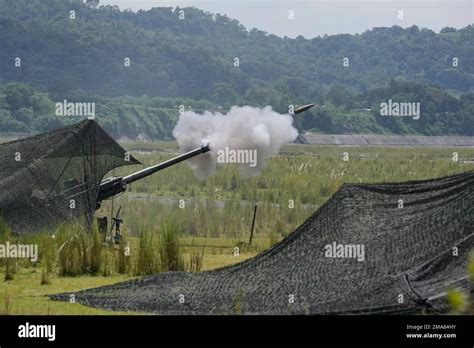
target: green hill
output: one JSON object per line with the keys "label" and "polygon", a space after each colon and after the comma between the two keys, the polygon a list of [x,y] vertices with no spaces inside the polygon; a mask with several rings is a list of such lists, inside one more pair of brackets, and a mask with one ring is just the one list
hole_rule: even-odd
{"label": "green hill", "polygon": [[[370,132],[473,135],[472,95],[474,88],[474,55],[473,25],[460,29],[445,28],[439,33],[416,27],[375,28],[360,35],[339,35],[310,38],[281,38],[255,29],[247,30],[237,21],[221,15],[208,13],[195,8],[154,8],[148,11],[128,12],[111,6],[91,7],[78,0],[0,0],[0,82],[5,97],[10,81],[22,81],[40,101],[47,97],[54,103],[63,100],[96,101],[98,118],[115,136],[145,137],[167,139],[178,114],[176,105],[188,105],[195,109],[214,109],[246,104],[257,106],[272,105],[278,112],[287,112],[289,104],[317,103],[325,106],[301,117],[300,124],[307,130],[331,132]],[[45,106],[37,107],[35,101],[12,105],[4,97],[0,106],[0,131],[40,131],[68,121],[55,118]],[[394,100],[420,102],[423,116],[417,123],[399,119],[380,119],[377,103],[390,98]],[[359,113],[357,109],[373,109],[369,114]],[[344,58],[348,59],[349,66],[343,66]],[[458,58],[458,65],[454,64],[453,58]]]}

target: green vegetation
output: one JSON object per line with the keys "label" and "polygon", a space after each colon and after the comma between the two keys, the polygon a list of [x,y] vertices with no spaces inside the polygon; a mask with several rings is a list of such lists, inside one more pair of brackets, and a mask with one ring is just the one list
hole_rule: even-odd
{"label": "green vegetation", "polygon": [[[101,246],[101,272],[93,273],[87,262],[80,253],[94,245],[93,237],[89,234],[85,234],[77,227],[72,227],[61,232],[66,234],[70,243],[74,243],[75,248],[69,247],[68,252],[68,260],[75,273],[61,273],[62,261],[59,255],[66,252],[61,246],[58,237],[53,238],[49,235],[31,236],[21,239],[22,243],[34,243],[40,240],[40,260],[36,263],[24,259],[15,261],[13,271],[14,276],[7,280],[0,279],[0,315],[14,314],[45,315],[69,315],[132,314],[134,313],[112,312],[95,309],[83,305],[51,300],[46,296],[54,293],[78,291],[84,289],[111,284],[131,279],[136,275],[148,274],[146,266],[140,264],[143,244],[136,238],[130,238],[130,244],[126,243],[116,247],[105,244]],[[235,257],[231,252],[234,240],[221,239],[216,241],[222,248],[206,255],[204,260],[204,247],[180,247],[178,251],[186,271],[199,271],[223,266],[242,261],[255,255],[255,252],[243,253]],[[131,248],[130,256],[125,258],[125,268],[120,263],[121,258],[120,254],[128,244]],[[12,260],[0,259],[0,273],[7,274],[6,267]],[[153,254],[149,261],[160,264],[160,252]],[[165,269],[159,268],[150,273],[155,273]],[[79,237],[83,244],[73,241]],[[57,256],[52,259],[47,256],[51,254]],[[21,242],[12,239],[12,243]],[[185,238],[184,243],[190,241]],[[4,243],[3,238],[0,243]]]}
{"label": "green vegetation", "polygon": [[[326,104],[321,106],[313,111],[302,114],[300,120],[301,128],[311,131],[331,134],[354,133],[360,133],[442,135],[456,134],[474,136],[474,93],[462,95],[458,98],[438,87],[417,82],[392,79],[388,86],[373,88],[361,93],[353,93],[349,89],[339,86],[333,86],[323,100]],[[415,102],[420,103],[420,117],[417,121],[409,117],[380,117],[381,103],[386,103],[389,99],[393,102]]]}
{"label": "green vegetation", "polygon": [[[253,202],[259,204],[256,233],[278,240],[290,232],[322,204],[345,182],[361,183],[415,180],[447,175],[473,169],[474,150],[469,148],[387,148],[365,147],[320,147],[308,145],[289,145],[282,148],[281,155],[271,159],[267,167],[259,176],[248,178],[241,177],[234,166],[219,166],[216,174],[204,181],[198,181],[187,164],[179,164],[129,186],[127,193],[114,201],[115,207],[122,206],[122,212],[125,217],[125,226],[132,235],[137,235],[142,226],[159,226],[165,221],[172,221],[185,236],[248,238],[253,214]],[[133,154],[146,165],[161,162],[175,155],[171,150],[146,154]],[[100,214],[110,216],[110,207],[106,201]],[[117,175],[129,173],[132,168],[124,168],[113,172]],[[459,154],[459,162],[452,161],[454,151]],[[345,162],[342,158],[345,151],[349,154],[349,161]]]}
{"label": "green vegetation", "polygon": [[[161,236],[159,254],[160,252],[161,267],[162,271],[185,271],[185,263],[180,248],[179,239],[181,232],[177,227],[174,221],[170,221],[162,225],[162,231]],[[195,265],[195,260],[190,262],[190,265]],[[195,254],[193,253],[191,258],[195,259]]]}
{"label": "green vegetation", "polygon": [[[2,81],[17,80],[19,74],[24,81],[63,93],[82,89],[109,96],[139,96],[143,95],[171,97],[186,96],[195,99],[206,99],[222,105],[234,105],[242,98],[251,100],[264,96],[266,104],[287,107],[290,98],[318,99],[318,94],[333,83],[360,90],[385,84],[392,77],[419,78],[456,91],[467,91],[474,86],[473,66],[461,59],[473,56],[472,25],[460,30],[443,30],[438,34],[428,29],[419,29],[416,25],[406,29],[396,26],[389,28],[375,28],[360,35],[339,35],[310,38],[280,38],[256,29],[248,30],[237,21],[222,15],[205,12],[196,8],[183,8],[159,7],[136,13],[120,10],[114,6],[103,6],[94,10],[80,1],[56,0],[0,0],[0,42],[5,43],[0,54],[2,61],[12,63],[2,65]],[[12,57],[23,57],[23,70],[15,69]],[[459,52],[460,64],[456,69],[451,63],[454,52]],[[131,57],[131,69],[123,70],[125,57]],[[350,68],[343,68],[343,57],[350,58]],[[234,67],[234,57],[240,58],[240,67]],[[180,9],[185,11],[185,19],[179,19]],[[70,18],[70,10],[75,10],[75,19]]]}
{"label": "green vegetation", "polygon": [[[360,35],[337,35],[312,38],[280,38],[255,29],[248,30],[236,21],[222,15],[208,13],[195,8],[156,8],[135,13],[112,6],[93,7],[79,1],[57,0],[0,0],[0,63],[0,132],[37,132],[56,128],[58,124],[78,121],[72,117],[55,117],[53,104],[65,100],[72,102],[95,102],[97,119],[112,136],[120,137],[169,140],[181,105],[199,112],[206,110],[224,111],[234,105],[271,106],[279,112],[287,112],[290,104],[318,103],[319,107],[298,117],[299,126],[306,130],[330,133],[410,133],[431,135],[448,134],[474,135],[474,65],[464,58],[474,56],[473,25],[459,30],[445,28],[439,33],[416,27],[375,28]],[[421,116],[420,121],[379,116],[380,102],[389,100],[403,102],[420,102]],[[458,54],[458,66],[453,65],[453,54]],[[179,10],[185,10],[185,20],[179,19]],[[349,58],[349,67],[342,66],[344,57]],[[21,58],[21,67],[15,66],[15,57]],[[123,60],[130,57],[130,66],[126,67]],[[234,58],[239,58],[239,67],[234,66]],[[75,11],[75,19],[70,19],[70,11]]]}
{"label": "green vegetation", "polygon": [[447,294],[447,298],[453,312],[457,313],[461,313],[466,311],[467,307],[469,304],[469,295],[457,289],[449,288]]}
{"label": "green vegetation", "polygon": [[[455,288],[449,288],[447,294],[448,303],[450,304],[452,312],[455,314],[474,314],[474,298],[468,293]],[[468,264],[468,268],[467,270],[470,282],[474,282],[474,249],[470,255],[470,259]]]}
{"label": "green vegetation", "polygon": [[[305,145],[288,145],[283,148],[281,155],[270,159],[268,168],[259,176],[251,178],[241,178],[233,166],[220,166],[216,175],[202,182],[195,179],[191,170],[186,164],[171,167],[145,180],[144,184],[134,184],[126,194],[114,200],[115,209],[122,205],[121,215],[125,221],[122,227],[123,238],[121,245],[110,245],[94,226],[92,234],[77,225],[62,226],[56,233],[27,236],[12,236],[6,226],[0,222],[0,243],[10,242],[39,245],[39,261],[35,263],[27,259],[0,259],[0,312],[11,314],[103,314],[107,312],[49,300],[44,295],[58,292],[73,291],[113,283],[134,277],[170,270],[201,271],[240,262],[263,251],[290,233],[332,195],[343,182],[369,182],[414,180],[452,174],[473,169],[474,150],[469,148],[384,148],[362,147],[320,147]],[[149,146],[167,151],[135,155],[147,165],[171,157],[177,146],[172,143],[160,143]],[[452,288],[449,297],[455,311],[470,311],[469,299]],[[260,202],[252,247],[248,243],[254,202]],[[244,294],[236,294],[235,313],[245,313],[241,305]],[[110,216],[110,202],[106,202],[99,214]],[[459,162],[452,162],[452,152],[459,152]],[[342,152],[349,152],[349,162],[342,161]],[[184,208],[179,209],[179,199],[187,199]],[[294,200],[294,209],[289,207],[289,200]],[[474,266],[472,261],[469,267],[471,274]],[[128,143],[131,147],[144,145]],[[124,168],[124,173],[132,169]]]}
{"label": "green vegetation", "polygon": [[[354,93],[347,89],[339,86],[331,87],[327,94],[320,97],[318,107],[298,116],[295,125],[301,130],[334,134],[349,133],[368,133],[446,135],[453,134],[474,135],[474,93],[461,95],[458,99],[440,88],[424,84],[400,80],[392,80],[389,86],[370,89],[363,93]],[[125,137],[131,139],[161,139],[168,140],[172,138],[172,130],[177,121],[179,113],[178,106],[183,105],[201,113],[207,110],[217,110],[217,106],[211,102],[191,100],[187,98],[140,97],[141,98],[121,97],[108,98],[90,93],[83,97],[80,93],[69,97],[68,101],[88,101],[96,103],[96,120],[114,137]],[[57,128],[64,124],[78,122],[81,117],[55,116],[55,103],[49,94],[41,92],[24,83],[10,82],[0,89],[0,132],[39,132]],[[404,102],[411,101],[420,103],[420,119],[380,116],[380,103],[390,100],[394,102]],[[261,106],[265,103],[254,103]]]}
{"label": "green vegetation", "polygon": [[37,267],[24,267],[19,269],[13,280],[6,282],[0,280],[0,315],[104,315],[137,314],[130,312],[114,312],[96,309],[79,304],[59,301],[52,301],[46,296],[53,293],[73,291],[112,284],[130,279],[128,276],[118,275],[112,275],[107,277],[97,276],[59,277],[56,275],[51,275],[50,283],[45,285],[41,283],[41,275]]}
{"label": "green vegetation", "polygon": [[[97,8],[77,0],[0,0],[0,133],[30,133],[41,132],[79,121],[79,117],[59,117],[55,115],[55,102],[95,102],[97,120],[114,138],[124,138],[125,148],[154,151],[149,154],[133,153],[146,165],[166,160],[178,153],[177,143],[164,141],[149,143],[145,140],[170,140],[181,107],[199,112],[210,110],[224,112],[234,105],[271,106],[278,112],[286,113],[290,104],[318,103],[318,107],[298,116],[295,124],[300,130],[328,133],[372,133],[474,136],[474,65],[463,59],[474,56],[473,25],[457,30],[447,27],[439,33],[416,27],[375,28],[360,35],[338,35],[313,38],[280,38],[255,29],[249,30],[226,16],[208,13],[195,8],[184,8],[186,20],[178,19],[180,8],[156,8],[135,13],[108,6]],[[0,243],[11,242],[39,244],[39,262],[22,259],[0,259],[0,314],[104,314],[108,312],[74,304],[51,301],[44,295],[105,285],[140,276],[166,271],[201,271],[240,262],[270,247],[290,233],[333,195],[343,183],[406,181],[447,175],[474,169],[474,150],[467,148],[411,148],[321,147],[288,144],[270,163],[260,176],[241,178],[233,166],[220,166],[216,175],[204,181],[197,180],[187,164],[180,164],[132,185],[125,195],[114,200],[115,207],[120,205],[125,222],[121,245],[110,244],[95,226],[91,233],[78,225],[62,226],[58,231],[31,236],[13,236],[0,219]],[[420,103],[421,119],[380,117],[380,103],[389,101]],[[448,297],[454,312],[473,312],[467,294],[449,288]],[[259,205],[253,244],[248,245],[254,203]],[[245,294],[238,292],[235,296],[235,314],[245,313],[242,305]],[[99,214],[110,216],[110,202],[105,202]],[[459,66],[453,66],[453,54],[459,54]],[[114,171],[116,176],[131,171],[127,168]],[[349,162],[342,161],[343,152],[349,153]],[[470,276],[474,277],[473,259],[469,266]],[[459,161],[453,162],[453,152],[459,152]],[[345,68],[342,63],[346,56],[351,64]],[[15,66],[15,58],[21,58],[21,66]],[[123,64],[130,57],[130,67]]]}

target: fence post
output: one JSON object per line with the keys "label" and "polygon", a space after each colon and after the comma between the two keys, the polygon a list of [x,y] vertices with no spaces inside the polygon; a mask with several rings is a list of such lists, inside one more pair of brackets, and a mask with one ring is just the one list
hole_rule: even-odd
{"label": "fence post", "polygon": [[254,230],[255,221],[257,212],[257,204],[255,204],[254,207],[254,211],[252,223],[251,228],[250,238],[249,241],[249,245],[253,244],[252,243],[253,236]]}

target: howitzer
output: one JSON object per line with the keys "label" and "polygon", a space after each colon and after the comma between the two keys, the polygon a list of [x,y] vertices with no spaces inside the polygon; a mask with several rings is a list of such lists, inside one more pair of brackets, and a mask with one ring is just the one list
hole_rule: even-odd
{"label": "howitzer", "polygon": [[209,144],[207,144],[188,152],[153,166],[151,166],[126,176],[120,177],[111,177],[106,179],[101,182],[97,198],[97,202],[96,209],[100,208],[100,205],[102,201],[120,194],[126,191],[127,185],[144,178],[164,169],[199,155],[210,151]]}
{"label": "howitzer", "polygon": [[[98,194],[97,199],[96,209],[99,209],[102,201],[109,198],[116,196],[126,191],[127,185],[131,183],[151,175],[159,171],[186,160],[199,155],[210,151],[209,143],[198,148],[178,156],[164,162],[144,169],[123,177],[111,177],[102,181]],[[308,104],[294,110],[295,115],[303,112],[313,107],[316,104]]]}
{"label": "howitzer", "polygon": [[[4,144],[0,147],[0,157],[6,160],[6,165],[0,168],[0,214],[15,233],[35,233],[39,231],[54,229],[69,220],[84,217],[90,224],[94,211],[99,208],[103,200],[113,197],[126,191],[128,185],[168,167],[209,151],[209,145],[205,145],[164,162],[138,171],[129,175],[102,179],[107,172],[122,166],[141,163],[132,157],[124,159],[125,150],[117,143],[93,120],[85,120],[79,123],[61,128],[47,133]],[[292,114],[298,114],[314,106],[309,104],[293,110]],[[17,161],[12,154],[22,154],[21,161]]]}

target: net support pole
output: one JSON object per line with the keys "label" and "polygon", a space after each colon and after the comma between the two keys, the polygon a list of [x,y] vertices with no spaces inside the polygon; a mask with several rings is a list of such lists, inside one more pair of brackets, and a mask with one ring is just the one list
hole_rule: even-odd
{"label": "net support pole", "polygon": [[254,231],[255,221],[257,212],[257,208],[258,206],[256,203],[254,206],[254,212],[251,227],[250,237],[249,241],[249,245],[253,244],[252,243]]}

